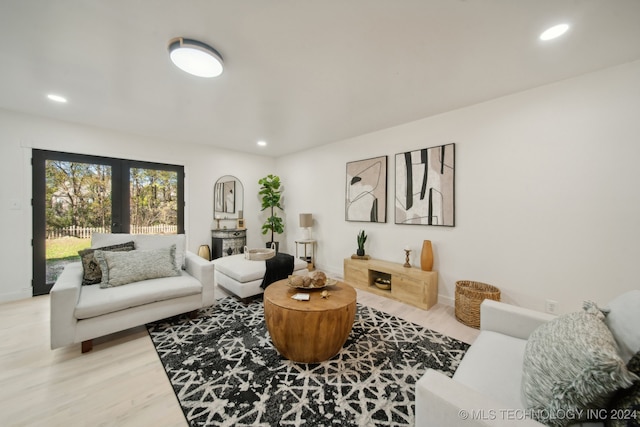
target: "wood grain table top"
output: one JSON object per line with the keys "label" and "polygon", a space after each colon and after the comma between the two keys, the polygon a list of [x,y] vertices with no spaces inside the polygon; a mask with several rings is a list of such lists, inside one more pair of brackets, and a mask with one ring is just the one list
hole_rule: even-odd
{"label": "wood grain table top", "polygon": [[[290,287],[288,283],[288,279],[284,279],[269,285],[264,292],[264,298],[273,304],[288,310],[297,310],[310,312],[319,311],[335,310],[350,304],[356,300],[356,292],[353,287],[343,282],[338,281],[335,285],[328,286],[321,289],[299,289]],[[306,293],[310,295],[310,301],[303,301],[295,300],[290,297],[297,293]],[[327,290],[329,294],[328,298],[322,298],[322,291]]]}

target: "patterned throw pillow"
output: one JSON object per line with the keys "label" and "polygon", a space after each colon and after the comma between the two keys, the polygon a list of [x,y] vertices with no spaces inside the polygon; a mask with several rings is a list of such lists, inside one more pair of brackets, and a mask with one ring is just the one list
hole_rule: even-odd
{"label": "patterned throw pillow", "polygon": [[576,421],[575,418],[588,409],[598,409],[605,408],[611,394],[621,388],[629,387],[637,377],[628,371],[623,361],[618,354],[616,342],[604,322],[604,315],[593,303],[585,302],[584,311],[561,316],[539,327],[532,333],[527,342],[523,364],[522,390],[524,399],[534,418],[543,423],[554,426],[563,426]]}
{"label": "patterned throw pillow", "polygon": [[92,249],[87,249],[79,251],[78,254],[80,255],[83,268],[83,276],[82,285],[91,285],[100,283],[102,279],[102,272],[98,263],[94,257],[94,253],[96,250],[111,251],[130,251],[135,250],[134,241]]}
{"label": "patterned throw pillow", "polygon": [[176,276],[180,275],[180,269],[176,265],[175,256],[176,246],[175,244],[170,247],[157,249],[143,250],[135,250],[128,253],[107,251],[97,251],[93,254],[100,265],[102,272],[102,280],[100,284],[100,288],[114,287],[150,279]]}
{"label": "patterned throw pillow", "polygon": [[[606,427],[635,427],[640,426],[640,380],[637,380],[630,388],[618,390],[611,401],[607,412],[609,417],[606,423]],[[628,370],[640,376],[640,352],[637,352],[631,359],[627,365]]]}

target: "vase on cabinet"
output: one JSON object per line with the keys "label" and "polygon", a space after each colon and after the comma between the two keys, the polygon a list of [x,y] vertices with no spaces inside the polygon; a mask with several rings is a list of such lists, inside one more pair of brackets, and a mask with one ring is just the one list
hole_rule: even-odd
{"label": "vase on cabinet", "polygon": [[433,256],[432,245],[430,240],[424,240],[422,247],[420,261],[421,269],[424,271],[432,271],[433,265]]}

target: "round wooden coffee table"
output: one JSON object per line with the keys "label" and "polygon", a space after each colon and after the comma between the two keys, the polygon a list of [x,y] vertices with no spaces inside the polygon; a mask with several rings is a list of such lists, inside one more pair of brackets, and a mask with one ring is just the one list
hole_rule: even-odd
{"label": "round wooden coffee table", "polygon": [[[302,363],[315,363],[327,360],[337,354],[344,344],[352,328],[356,310],[356,292],[352,287],[342,282],[338,282],[334,285],[323,288],[331,294],[326,300],[321,297],[321,290],[305,290],[290,288],[286,279],[270,284],[264,292],[264,312],[266,325],[274,345],[280,354],[290,360]],[[290,297],[297,293],[307,293],[311,296],[309,301],[298,301]]]}

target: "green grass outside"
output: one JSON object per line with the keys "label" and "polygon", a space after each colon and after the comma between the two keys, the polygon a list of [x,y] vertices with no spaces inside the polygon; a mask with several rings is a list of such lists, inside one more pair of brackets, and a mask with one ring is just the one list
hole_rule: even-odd
{"label": "green grass outside", "polygon": [[89,248],[91,241],[90,239],[81,239],[73,237],[63,237],[65,238],[51,239],[46,239],[46,257],[47,261],[70,260],[79,258],[78,251]]}

